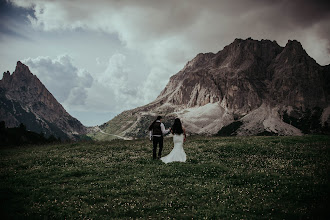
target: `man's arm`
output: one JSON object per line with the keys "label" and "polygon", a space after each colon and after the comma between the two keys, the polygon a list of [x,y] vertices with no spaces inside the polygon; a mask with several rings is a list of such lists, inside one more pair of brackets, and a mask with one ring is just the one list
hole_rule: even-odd
{"label": "man's arm", "polygon": [[168,133],[169,133],[170,129],[168,129],[166,130],[164,125],[162,122],[161,125],[160,124],[162,133],[164,135]]}

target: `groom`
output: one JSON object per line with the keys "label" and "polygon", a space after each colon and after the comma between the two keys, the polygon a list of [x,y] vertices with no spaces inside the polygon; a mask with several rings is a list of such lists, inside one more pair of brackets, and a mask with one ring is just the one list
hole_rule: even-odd
{"label": "groom", "polygon": [[150,142],[152,139],[153,143],[153,159],[157,159],[156,158],[157,145],[159,144],[158,160],[159,158],[160,160],[163,147],[163,135],[169,133],[170,129],[170,128],[166,130],[164,124],[160,121],[162,121],[162,117],[160,116],[158,116],[156,120],[149,126],[150,136]]}

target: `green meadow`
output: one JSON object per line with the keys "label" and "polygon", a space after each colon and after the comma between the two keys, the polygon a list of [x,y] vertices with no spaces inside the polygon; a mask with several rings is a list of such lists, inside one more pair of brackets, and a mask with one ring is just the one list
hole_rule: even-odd
{"label": "green meadow", "polygon": [[[166,218],[189,219],[193,218],[202,219],[324,219],[329,218],[330,176],[330,136],[278,137],[205,137],[197,136],[188,138],[184,145],[188,162],[164,164],[158,160],[152,160],[152,144],[147,140],[135,140],[131,141],[115,140],[104,142],[90,142],[64,143],[53,145],[0,148],[0,212],[2,219],[88,219],[149,218],[153,219]],[[172,150],[172,138],[165,138],[163,156]]]}

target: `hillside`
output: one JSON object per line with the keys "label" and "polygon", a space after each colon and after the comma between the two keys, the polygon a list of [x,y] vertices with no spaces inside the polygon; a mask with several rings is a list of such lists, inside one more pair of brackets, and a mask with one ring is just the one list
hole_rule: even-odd
{"label": "hillside", "polygon": [[[0,214],[3,219],[106,219],[135,218],[150,219],[170,218],[183,219],[297,219],[329,219],[329,185],[330,141],[329,136],[306,136],[300,137],[198,137],[188,138],[184,145],[188,162],[164,164],[160,161],[152,161],[152,147],[150,142],[146,140],[101,142],[84,142],[34,147],[17,147],[0,150]],[[172,140],[165,138],[164,155],[169,153],[173,145]]]}
{"label": "hillside", "polygon": [[237,39],[216,54],[212,53],[198,54],[193,60],[189,61],[181,71],[171,77],[168,83],[156,100],[147,105],[123,112],[116,117],[99,127],[104,131],[126,137],[142,137],[146,135],[148,126],[157,114],[166,116],[165,121],[169,123],[176,117],[181,118],[188,132],[192,134],[204,134],[209,135],[216,134],[222,129],[234,123],[239,126],[229,135],[257,135],[267,133],[282,135],[300,135],[310,133],[329,133],[330,113],[330,66],[321,66],[307,54],[300,43],[294,40],[287,43],[285,47],[281,47],[274,41],[264,40],[258,41],[249,38],[245,40]]}

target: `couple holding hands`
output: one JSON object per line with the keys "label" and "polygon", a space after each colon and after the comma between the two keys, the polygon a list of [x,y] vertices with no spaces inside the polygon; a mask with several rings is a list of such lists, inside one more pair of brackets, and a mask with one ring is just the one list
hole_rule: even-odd
{"label": "couple holding hands", "polygon": [[[179,118],[175,119],[172,127],[168,129],[164,129],[166,128],[162,122],[162,118],[163,117],[159,116],[157,118],[149,127],[150,140],[154,141],[153,142],[153,159],[157,159],[156,154],[157,149],[157,145],[159,145],[158,159],[162,160],[164,163],[175,162],[175,161],[180,162],[185,162],[186,160],[186,155],[183,148],[183,142],[185,141],[186,137],[185,129],[183,127],[181,122]],[[167,156],[163,157],[161,157],[161,155],[163,147],[163,136],[167,134],[172,132],[173,136],[173,140],[174,146],[172,150]]]}

